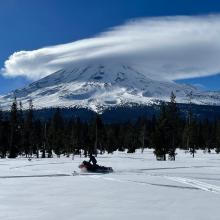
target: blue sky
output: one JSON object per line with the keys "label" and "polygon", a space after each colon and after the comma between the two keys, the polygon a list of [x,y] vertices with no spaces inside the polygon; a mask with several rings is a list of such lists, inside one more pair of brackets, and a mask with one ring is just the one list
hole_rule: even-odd
{"label": "blue sky", "polygon": [[[4,67],[4,61],[12,54],[16,51],[27,50],[32,50],[47,46],[67,43],[85,38],[91,37],[109,28],[122,24],[128,20],[134,18],[148,17],[157,16],[190,15],[213,14],[220,13],[220,0],[128,0],[0,0],[0,25],[1,29],[0,36],[0,68]],[[22,77],[10,78],[6,78],[0,75],[0,95],[13,89],[22,87],[30,81]],[[192,79],[180,81],[198,85],[201,84],[203,88],[214,90],[220,90],[220,76],[215,76]]]}

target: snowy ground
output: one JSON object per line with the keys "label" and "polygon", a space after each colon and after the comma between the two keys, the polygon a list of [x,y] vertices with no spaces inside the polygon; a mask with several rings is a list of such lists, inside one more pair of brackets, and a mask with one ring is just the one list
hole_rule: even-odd
{"label": "snowy ground", "polygon": [[151,151],[147,150],[143,154],[139,153],[133,154],[120,153],[98,156],[98,160],[99,164],[110,166],[114,168],[115,172],[111,174],[99,175],[86,175],[72,176],[73,169],[78,171],[78,165],[83,158],[75,157],[75,161],[70,158],[34,159],[31,161],[22,158],[16,159],[0,159],[0,220],[42,220],[86,220],[90,219],[94,220],[133,219],[137,218],[143,220],[147,219],[152,220],[158,219],[175,220],[220,220],[220,155],[198,153],[194,159],[190,155],[183,152],[178,152],[177,161],[156,161]]}

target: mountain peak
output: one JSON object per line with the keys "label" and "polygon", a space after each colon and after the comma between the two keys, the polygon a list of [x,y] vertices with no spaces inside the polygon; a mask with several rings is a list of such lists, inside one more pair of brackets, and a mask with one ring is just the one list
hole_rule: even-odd
{"label": "mountain peak", "polygon": [[[100,112],[107,108],[120,105],[140,104],[149,105],[156,103],[159,101],[168,101],[172,90],[177,95],[177,102],[184,103],[188,102],[188,95],[192,90],[193,98],[193,102],[197,104],[211,104],[220,105],[220,94],[218,93],[201,91],[194,87],[169,81],[161,81],[147,77],[146,74],[140,72],[131,66],[122,64],[92,64],[90,65],[85,65],[69,67],[65,69],[62,69],[48,76],[30,84],[24,88],[14,91],[17,98],[23,102],[24,108],[27,108],[29,99],[33,100],[34,105],[36,109],[52,107],[81,107],[88,108],[96,112]],[[13,92],[0,98],[1,105],[4,109],[8,109],[13,99]]]}

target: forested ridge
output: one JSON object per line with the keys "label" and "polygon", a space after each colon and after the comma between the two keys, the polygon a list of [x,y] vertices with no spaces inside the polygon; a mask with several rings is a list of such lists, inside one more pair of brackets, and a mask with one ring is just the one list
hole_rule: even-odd
{"label": "forested ridge", "polygon": [[202,149],[209,152],[213,148],[218,154],[220,151],[220,119],[211,120],[207,119],[198,119],[192,112],[190,103],[186,117],[181,116],[176,100],[175,94],[171,92],[170,102],[161,104],[159,116],[147,117],[140,117],[137,121],[132,121],[116,123],[104,123],[98,114],[91,120],[87,122],[83,121],[79,118],[64,118],[58,107],[50,119],[41,120],[34,118],[34,107],[31,99],[29,102],[29,110],[23,111],[22,103],[17,101],[16,96],[11,106],[10,114],[5,115],[0,109],[0,158],[16,158],[17,156],[32,157],[50,157],[64,155],[68,157],[72,154],[82,154],[86,156],[90,153],[94,154],[107,152],[111,153],[117,150],[122,151],[127,150],[128,153],[133,153],[136,149],[153,148],[155,155],[158,160],[175,160],[177,148],[189,150],[193,157],[197,149]]}

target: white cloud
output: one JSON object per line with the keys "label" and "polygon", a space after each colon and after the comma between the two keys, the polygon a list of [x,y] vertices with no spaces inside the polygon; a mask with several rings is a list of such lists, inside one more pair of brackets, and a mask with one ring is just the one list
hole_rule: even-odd
{"label": "white cloud", "polygon": [[37,50],[16,52],[9,57],[6,61],[2,70],[2,74],[9,77],[24,76],[33,80],[39,79],[67,66],[79,65],[79,63],[103,62],[124,63],[132,65],[151,77],[172,80],[194,77],[213,75],[220,72],[220,15],[209,15],[205,16],[178,16],[168,17],[146,18],[131,21],[123,25],[111,29],[95,37],[55,46],[42,48]]}

